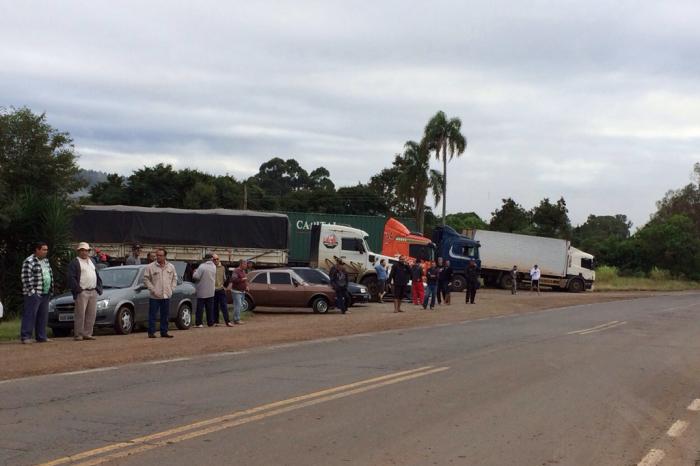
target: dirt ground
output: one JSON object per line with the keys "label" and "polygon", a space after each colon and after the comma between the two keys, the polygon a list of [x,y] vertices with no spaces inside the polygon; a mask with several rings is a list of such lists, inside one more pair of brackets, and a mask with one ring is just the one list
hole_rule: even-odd
{"label": "dirt ground", "polygon": [[527,292],[521,292],[515,296],[504,290],[480,290],[475,306],[464,304],[464,293],[453,293],[453,302],[450,306],[442,305],[432,311],[404,302],[402,307],[406,312],[393,314],[393,304],[389,302],[355,306],[346,316],[334,310],[324,315],[314,314],[309,310],[259,309],[245,320],[246,325],[231,327],[224,326],[183,331],[171,330],[174,339],[149,339],[143,331],[124,336],[101,332],[95,341],[74,342],[72,338],[60,338],[44,344],[23,345],[18,342],[0,343],[0,380],[34,375],[73,371],[133,363],[240,350],[254,347],[394,329],[416,327],[503,315],[519,314],[574,305],[636,298],[659,294],[646,292],[582,293],[543,292],[540,296]]}

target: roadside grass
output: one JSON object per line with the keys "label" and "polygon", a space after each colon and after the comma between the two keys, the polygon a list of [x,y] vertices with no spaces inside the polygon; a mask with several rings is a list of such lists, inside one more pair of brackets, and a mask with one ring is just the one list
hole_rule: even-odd
{"label": "roadside grass", "polygon": [[687,280],[673,279],[668,271],[654,268],[651,272],[648,277],[624,276],[620,276],[617,267],[601,266],[596,271],[595,291],[678,291],[700,289],[700,282]]}
{"label": "roadside grass", "polygon": [[20,318],[16,318],[11,320],[0,320],[0,341],[19,340],[21,322]]}

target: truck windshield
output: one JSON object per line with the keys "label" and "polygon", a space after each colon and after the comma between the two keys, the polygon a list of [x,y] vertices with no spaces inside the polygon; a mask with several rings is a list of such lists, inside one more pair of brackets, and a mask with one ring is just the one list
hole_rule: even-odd
{"label": "truck windshield", "polygon": [[424,261],[428,260],[430,261],[434,260],[435,253],[434,249],[431,245],[411,244],[409,247],[409,256],[415,259],[420,259]]}

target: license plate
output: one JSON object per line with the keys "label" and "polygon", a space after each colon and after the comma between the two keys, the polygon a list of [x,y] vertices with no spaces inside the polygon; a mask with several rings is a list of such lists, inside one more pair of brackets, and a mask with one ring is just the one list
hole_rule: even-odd
{"label": "license plate", "polygon": [[59,314],[58,319],[61,322],[73,322],[74,320],[74,314]]}

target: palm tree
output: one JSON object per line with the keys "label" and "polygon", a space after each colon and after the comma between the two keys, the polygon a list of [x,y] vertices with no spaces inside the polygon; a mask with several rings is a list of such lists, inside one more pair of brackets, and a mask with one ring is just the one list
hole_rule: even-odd
{"label": "palm tree", "polygon": [[398,155],[394,163],[399,169],[397,195],[415,205],[415,216],[418,230],[422,232],[424,227],[425,202],[430,189],[435,199],[435,206],[437,206],[442,196],[443,179],[440,172],[429,167],[430,155],[425,145],[419,144],[414,141],[407,141],[402,155]]}
{"label": "palm tree", "polygon": [[430,120],[425,128],[423,144],[425,144],[429,152],[434,151],[435,155],[438,160],[442,159],[443,164],[442,181],[442,224],[445,225],[446,211],[446,189],[447,177],[446,172],[447,168],[448,156],[450,161],[455,155],[459,156],[465,151],[467,144],[467,140],[461,133],[461,120],[457,118],[448,119],[446,115],[443,111],[439,111]]}

